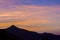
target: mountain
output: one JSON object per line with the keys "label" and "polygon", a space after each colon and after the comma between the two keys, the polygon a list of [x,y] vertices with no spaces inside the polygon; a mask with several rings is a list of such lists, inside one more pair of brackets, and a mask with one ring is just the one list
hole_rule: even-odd
{"label": "mountain", "polygon": [[36,32],[30,31],[24,29],[18,28],[15,26],[13,25],[8,28],[6,29],[0,29],[0,40],[60,40],[60,35],[55,35],[51,33],[43,33],[41,34]]}
{"label": "mountain", "polygon": [[[17,36],[23,38],[21,39],[28,40],[37,39],[40,38],[38,36],[39,34],[35,32],[30,31],[23,29],[15,27],[17,26],[12,25],[11,27],[6,29],[6,31]],[[38,38],[36,38],[37,36]]]}
{"label": "mountain", "polygon": [[8,32],[4,29],[0,29],[0,40],[20,40],[18,39],[22,40],[22,39],[16,36],[15,35]]}

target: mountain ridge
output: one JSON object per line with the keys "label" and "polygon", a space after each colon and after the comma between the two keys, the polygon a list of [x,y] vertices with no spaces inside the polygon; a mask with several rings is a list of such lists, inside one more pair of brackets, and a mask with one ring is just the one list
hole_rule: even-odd
{"label": "mountain ridge", "polygon": [[[60,40],[60,35],[56,35],[51,33],[47,33],[45,32],[45,33],[38,33],[33,31],[28,31],[29,30],[21,29],[21,28],[18,28],[15,25],[13,25],[6,29],[0,29],[0,39],[2,40],[5,37],[6,40]],[[6,37],[8,37],[6,38]],[[2,37],[1,37],[2,36]],[[2,38],[2,39],[1,38]],[[7,39],[8,38],[8,39]]]}

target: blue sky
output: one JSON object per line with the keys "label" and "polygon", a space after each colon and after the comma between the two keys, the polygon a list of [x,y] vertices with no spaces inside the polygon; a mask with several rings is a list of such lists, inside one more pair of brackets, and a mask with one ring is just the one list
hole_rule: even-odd
{"label": "blue sky", "polygon": [[60,5],[60,0],[15,0],[17,1],[13,0],[15,1],[15,4],[19,4],[20,6],[20,4],[27,5]]}

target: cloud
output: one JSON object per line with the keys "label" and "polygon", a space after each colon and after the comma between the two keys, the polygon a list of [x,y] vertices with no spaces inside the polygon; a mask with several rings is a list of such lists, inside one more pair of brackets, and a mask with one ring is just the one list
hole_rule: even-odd
{"label": "cloud", "polygon": [[[20,26],[27,29],[28,30],[38,31],[43,32],[45,31],[50,32],[55,32],[57,30],[59,30],[60,26],[59,28],[60,24],[60,0],[0,0],[0,25],[1,27],[0,28],[5,28],[10,25],[14,24],[15,25]],[[53,31],[52,31],[52,30],[53,30]]]}
{"label": "cloud", "polygon": [[11,6],[15,6],[20,5],[18,6],[23,5],[37,5],[42,6],[40,5],[45,6],[49,6],[53,5],[51,6],[56,5],[54,6],[60,5],[60,0],[0,0],[0,7],[3,8],[9,8]]}
{"label": "cloud", "polygon": [[[60,13],[59,9],[60,11],[60,6],[43,6],[29,5],[23,5],[21,6],[10,6],[10,8],[6,9],[5,8],[1,8],[0,13],[0,25],[1,27],[0,28],[6,28],[10,26],[8,25],[13,25],[11,24],[15,25],[19,26],[18,27],[27,29],[28,30],[40,32],[53,32],[52,33],[57,31],[55,30],[59,30],[60,26],[59,28],[60,24]],[[53,30],[54,31],[52,31],[52,30]]]}
{"label": "cloud", "polygon": [[[21,22],[22,20],[23,23],[26,22],[24,23],[29,22],[26,24],[30,23],[30,24],[34,23],[32,24],[37,23],[41,23],[43,24],[48,23],[46,24],[50,23],[55,22],[55,20],[57,23],[58,21],[57,22],[56,19],[58,20],[59,20],[60,14],[60,10],[59,12],[60,8],[59,6],[41,6],[29,5],[25,5],[23,6],[14,6],[14,8],[10,7],[12,9],[2,9],[0,12],[0,22],[7,22],[20,21]],[[58,19],[57,18],[58,16]]]}

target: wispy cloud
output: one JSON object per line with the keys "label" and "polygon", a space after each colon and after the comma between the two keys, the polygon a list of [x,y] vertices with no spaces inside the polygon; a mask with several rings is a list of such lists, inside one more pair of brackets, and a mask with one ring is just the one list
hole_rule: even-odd
{"label": "wispy cloud", "polygon": [[37,5],[42,6],[40,5],[44,6],[48,6],[53,5],[51,6],[55,5],[58,6],[56,5],[60,5],[60,0],[0,0],[0,7],[5,8],[9,8],[10,6],[21,5]]}
{"label": "wispy cloud", "polygon": [[[60,10],[60,7],[59,6],[56,7],[56,6],[55,7],[54,6],[51,6],[49,7],[49,6],[32,6],[32,5],[26,5],[26,6],[15,6],[15,8],[8,9],[8,10],[2,9],[2,11],[0,11],[0,22],[4,22],[5,21],[5,22],[10,22],[15,20],[15,21],[26,21],[27,22],[28,21],[28,23],[31,22],[32,25],[32,21],[33,23],[47,23],[48,24],[49,22],[52,23],[53,21],[55,22],[56,21],[56,18],[57,20],[60,20],[59,18],[60,18],[60,13],[59,10]],[[46,20],[44,21],[44,20]],[[5,10],[5,11],[4,10]],[[58,18],[57,18],[58,17]],[[55,20],[55,21],[54,20]],[[58,21],[57,22],[58,22]]]}
{"label": "wispy cloud", "polygon": [[[24,26],[24,28],[28,29],[28,26],[31,26],[29,27],[30,29],[28,30],[33,30],[34,29],[36,31],[40,31],[38,30],[40,27],[42,31],[46,30],[47,31],[48,30],[50,32],[52,30],[56,31],[56,26],[58,30],[60,27],[59,28],[60,24],[60,0],[0,0],[0,26],[3,26],[1,27],[0,28],[1,28],[5,26],[7,26],[13,24],[17,25],[18,26]],[[30,28],[31,27],[33,28]],[[38,29],[36,29],[36,28],[37,28]],[[45,28],[46,28],[46,29],[45,30]],[[52,28],[52,29],[51,30],[51,28]]]}

